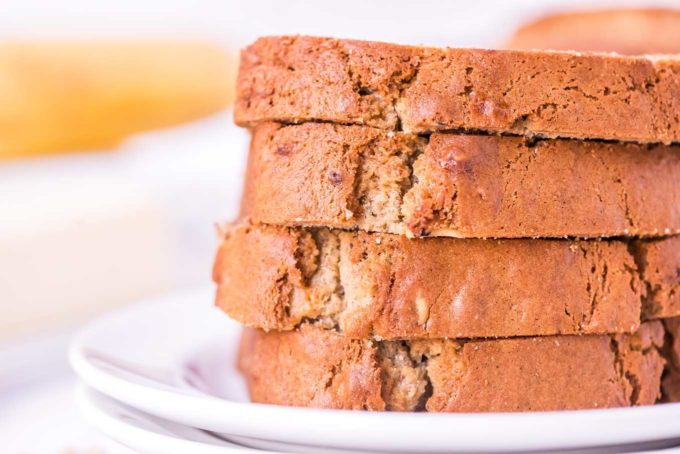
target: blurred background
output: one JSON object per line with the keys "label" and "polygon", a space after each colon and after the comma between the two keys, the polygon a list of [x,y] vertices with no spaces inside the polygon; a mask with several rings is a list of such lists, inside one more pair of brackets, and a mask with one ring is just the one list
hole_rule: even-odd
{"label": "blurred background", "polygon": [[0,338],[0,444],[13,452],[118,452],[81,423],[71,401],[72,376],[65,361],[68,337],[88,319],[112,308],[193,286],[210,285],[210,267],[217,241],[215,226],[236,216],[248,134],[232,125],[230,111],[238,62],[238,49],[264,34],[307,34],[442,46],[542,48],[613,51],[628,53],[680,53],[680,1],[451,1],[345,0],[341,2],[320,1],[134,0],[100,1],[68,0],[3,0],[0,4]]}

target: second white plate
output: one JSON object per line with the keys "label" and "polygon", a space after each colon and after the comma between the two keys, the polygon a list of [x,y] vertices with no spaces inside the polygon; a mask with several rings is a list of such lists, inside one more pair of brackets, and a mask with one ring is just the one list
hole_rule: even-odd
{"label": "second white plate", "polygon": [[467,414],[388,413],[340,411],[253,404],[248,401],[244,383],[234,367],[240,327],[212,306],[213,290],[206,289],[175,295],[140,304],[112,313],[93,322],[74,340],[70,352],[71,363],[78,374],[89,386],[128,405],[164,419],[230,436],[251,438],[251,445],[266,446],[268,441],[329,448],[400,452],[496,452],[568,449],[609,448],[615,451],[656,447],[680,443],[680,403],[632,408],[560,412]]}
{"label": "second white plate", "polygon": [[235,444],[206,432],[151,416],[126,406],[93,390],[81,385],[76,392],[76,400],[81,413],[88,422],[114,440],[141,454],[241,454],[268,453],[271,451],[261,451]]}

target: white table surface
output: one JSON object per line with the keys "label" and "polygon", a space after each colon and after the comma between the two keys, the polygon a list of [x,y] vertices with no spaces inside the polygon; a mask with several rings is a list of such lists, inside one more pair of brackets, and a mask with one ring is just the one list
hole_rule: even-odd
{"label": "white table surface", "polygon": [[76,377],[67,366],[65,358],[60,363],[51,365],[49,372],[44,372],[35,379],[22,384],[17,384],[0,389],[0,444],[2,451],[11,454],[131,454],[133,451],[107,438],[86,423],[80,416],[73,397],[76,383]]}
{"label": "white table surface", "polygon": [[[214,224],[234,217],[238,204],[247,145],[247,134],[234,126],[229,113],[222,113],[191,124],[171,129],[140,135],[131,139],[116,151],[17,162],[0,166],[0,183],[4,174],[39,180],[43,173],[66,172],[95,174],[102,172],[129,177],[159,194],[173,218],[172,225],[181,241],[174,285],[175,289],[208,282],[217,241]],[[11,454],[74,454],[127,453],[131,451],[108,440],[87,425],[79,415],[73,397],[76,381],[66,362],[66,349],[71,334],[86,321],[82,315],[74,314],[71,327],[59,327],[22,339],[0,342],[0,452]]]}

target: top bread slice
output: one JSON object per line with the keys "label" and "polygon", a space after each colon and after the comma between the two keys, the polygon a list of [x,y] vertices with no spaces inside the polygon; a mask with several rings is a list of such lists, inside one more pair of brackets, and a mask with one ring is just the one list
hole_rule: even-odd
{"label": "top bread slice", "polygon": [[421,133],[443,130],[467,130],[546,137],[670,143],[680,141],[680,59],[670,56],[625,57],[617,55],[543,51],[502,51],[498,50],[414,47],[372,42],[300,36],[298,37],[263,37],[242,51],[234,118],[239,125],[250,126],[265,121],[296,123],[315,120],[347,124],[361,124],[392,130]]}

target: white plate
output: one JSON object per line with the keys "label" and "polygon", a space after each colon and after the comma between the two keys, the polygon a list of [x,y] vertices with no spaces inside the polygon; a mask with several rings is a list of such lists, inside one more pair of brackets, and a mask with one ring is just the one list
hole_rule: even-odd
{"label": "white plate", "polygon": [[182,424],[236,437],[245,437],[282,443],[350,449],[401,452],[464,452],[572,449],[611,446],[618,452],[624,444],[653,443],[637,449],[680,443],[680,403],[635,408],[558,412],[467,414],[390,413],[341,411],[285,407],[249,403],[243,382],[234,366],[240,328],[212,306],[213,289],[205,289],[170,296],[123,309],[94,321],[77,336],[70,349],[71,365],[88,385],[124,403],[150,414]]}
{"label": "white plate", "polygon": [[76,398],[79,409],[88,422],[114,440],[138,452],[145,454],[237,454],[268,453],[273,452],[256,450],[233,443],[207,432],[178,424],[149,415],[124,405],[91,389],[81,385],[77,391]]}
{"label": "white plate", "polygon": [[[230,437],[186,426],[141,412],[119,402],[84,385],[79,385],[76,391],[76,402],[81,413],[89,423],[112,439],[142,454],[237,454],[259,453],[264,454],[279,454],[283,452],[318,453],[318,447],[279,443],[274,441],[258,440],[242,437]],[[325,454],[345,454],[349,452],[323,448]]]}
{"label": "white plate", "polygon": [[[175,423],[141,412],[112,399],[81,384],[76,391],[76,401],[81,412],[88,422],[114,440],[142,454],[209,454],[246,454],[250,453],[275,454],[283,451],[261,450],[267,446],[283,449],[287,452],[317,453],[318,449],[303,446],[278,444],[274,442],[257,441],[261,446],[255,449],[230,441],[219,435]],[[324,453],[334,453],[337,451],[324,449]],[[664,454],[674,452],[671,450],[663,450]],[[645,451],[649,453],[660,453],[663,451]]]}

